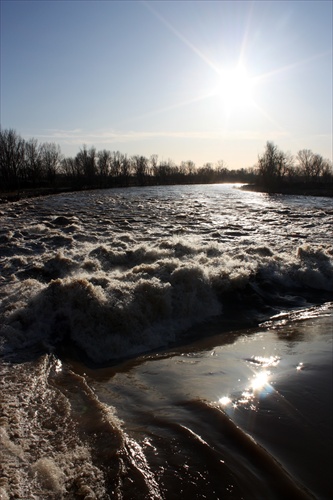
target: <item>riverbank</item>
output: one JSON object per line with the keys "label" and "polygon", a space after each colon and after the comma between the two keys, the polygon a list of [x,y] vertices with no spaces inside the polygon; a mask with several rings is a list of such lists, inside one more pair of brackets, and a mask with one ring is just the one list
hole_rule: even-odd
{"label": "riverbank", "polygon": [[0,192],[0,204],[15,202],[24,199],[34,198],[44,196],[55,194],[59,194],[65,192],[72,192],[76,191],[75,189],[66,187],[59,187],[57,188],[43,188],[27,189],[8,191]]}
{"label": "riverbank", "polygon": [[282,194],[287,195],[306,196],[329,197],[333,197],[333,184],[313,184],[301,183],[303,184],[279,185],[274,187],[268,188],[263,186],[259,184],[246,184],[241,187],[242,190],[267,193],[270,194]]}

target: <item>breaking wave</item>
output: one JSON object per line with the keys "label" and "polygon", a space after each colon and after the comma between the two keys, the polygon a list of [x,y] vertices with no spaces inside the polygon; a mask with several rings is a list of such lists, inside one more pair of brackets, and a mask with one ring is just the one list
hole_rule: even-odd
{"label": "breaking wave", "polygon": [[252,245],[227,252],[219,243],[207,244],[178,238],[149,245],[127,246],[121,239],[117,244],[92,246],[87,255],[81,255],[81,262],[60,254],[29,270],[35,277],[12,283],[10,295],[3,299],[3,312],[4,324],[1,331],[2,337],[6,339],[7,351],[34,347],[51,351],[74,347],[95,363],[103,363],[161,347],[180,340],[182,335],[194,326],[216,317],[230,319],[231,315],[259,320],[283,307],[300,307],[309,301],[328,296],[333,290],[333,249],[327,246],[310,247],[306,245],[299,247],[293,254],[277,252],[268,247]]}

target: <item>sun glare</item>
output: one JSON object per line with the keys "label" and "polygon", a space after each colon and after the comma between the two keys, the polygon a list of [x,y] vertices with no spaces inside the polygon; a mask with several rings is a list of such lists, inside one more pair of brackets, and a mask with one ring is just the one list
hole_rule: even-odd
{"label": "sun glare", "polygon": [[251,387],[254,391],[259,390],[260,390],[268,383],[269,377],[270,372],[262,371],[255,376],[252,382]]}
{"label": "sun glare", "polygon": [[253,79],[248,74],[246,70],[242,65],[238,65],[238,66],[221,71],[219,81],[215,89],[214,94],[226,104],[233,107],[243,106],[242,107],[250,105],[253,100]]}
{"label": "sun glare", "polygon": [[219,403],[223,406],[225,406],[229,405],[232,401],[228,396],[224,396],[219,399]]}

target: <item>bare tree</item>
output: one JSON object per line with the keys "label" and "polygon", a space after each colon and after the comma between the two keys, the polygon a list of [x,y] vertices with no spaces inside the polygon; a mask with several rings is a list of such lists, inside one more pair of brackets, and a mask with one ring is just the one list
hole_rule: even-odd
{"label": "bare tree", "polygon": [[298,152],[296,156],[296,160],[299,174],[304,175],[307,180],[311,179],[311,174],[313,157],[313,153],[311,150],[307,149],[303,149]]}
{"label": "bare tree", "polygon": [[283,152],[271,141],[267,141],[265,151],[262,155],[258,157],[258,161],[257,165],[258,173],[261,179],[261,183],[267,188],[271,188],[281,181],[287,171],[289,163],[293,160],[290,155]]}
{"label": "bare tree", "polygon": [[191,176],[195,174],[196,168],[196,167],[195,163],[191,160],[186,160],[188,161],[182,161],[180,167],[181,172],[185,175],[187,176]]}
{"label": "bare tree", "polygon": [[329,168],[329,161],[324,159],[320,154],[314,154],[311,150],[303,149],[298,152],[296,157],[299,174],[304,176],[307,181],[317,181],[326,173]]}
{"label": "bare tree", "polygon": [[127,186],[129,185],[131,173],[131,169],[132,167],[130,159],[125,155],[122,155],[121,160],[121,171],[122,185]]}
{"label": "bare tree", "polygon": [[76,156],[75,160],[76,160],[80,174],[80,175],[84,180],[86,187],[93,187],[95,183],[95,180],[97,168],[97,163],[96,150],[93,146],[88,150],[86,145],[83,145],[83,147]]}
{"label": "bare tree", "polygon": [[102,187],[106,187],[108,182],[108,178],[110,173],[111,158],[111,154],[110,151],[104,149],[103,151],[99,151],[97,155],[98,159],[98,174],[101,188]]}
{"label": "bare tree", "polygon": [[133,157],[133,161],[134,173],[136,177],[138,185],[142,185],[141,186],[146,184],[146,180],[148,167],[148,161],[146,157],[137,155]]}
{"label": "bare tree", "polygon": [[25,141],[12,129],[0,129],[0,185],[1,189],[19,189],[21,181],[22,172],[24,164],[24,153]]}
{"label": "bare tree", "polygon": [[149,161],[150,171],[151,175],[155,176],[155,178],[158,174],[158,155],[154,154],[150,156]]}
{"label": "bare tree", "polygon": [[225,178],[228,172],[228,169],[226,164],[224,160],[219,160],[216,164],[215,168],[216,170],[218,179],[221,181]]}
{"label": "bare tree", "polygon": [[59,172],[62,156],[60,147],[54,143],[43,143],[41,146],[40,151],[42,167],[43,174],[50,185],[54,185],[57,173]]}
{"label": "bare tree", "polygon": [[157,166],[156,164],[155,173],[155,178],[158,184],[169,184],[173,182],[176,171],[174,163],[170,159],[166,161],[161,161]]}
{"label": "bare tree", "polygon": [[24,173],[26,180],[32,187],[36,187],[41,184],[42,180],[42,162],[41,147],[36,139],[32,138],[29,141],[25,142],[25,154],[24,169]]}
{"label": "bare tree", "polygon": [[60,172],[69,180],[73,187],[79,186],[81,181],[80,176],[79,166],[78,163],[75,158],[70,157],[66,157],[61,161]]}
{"label": "bare tree", "polygon": [[206,183],[210,183],[215,181],[216,179],[216,172],[214,168],[212,163],[208,162],[198,168],[196,176],[199,182]]}
{"label": "bare tree", "polygon": [[323,180],[333,183],[333,162],[328,159],[324,159],[324,163],[323,167],[322,176]]}
{"label": "bare tree", "polygon": [[120,181],[119,180],[121,173],[121,153],[118,151],[113,151],[111,154],[111,175],[113,179],[116,184]]}

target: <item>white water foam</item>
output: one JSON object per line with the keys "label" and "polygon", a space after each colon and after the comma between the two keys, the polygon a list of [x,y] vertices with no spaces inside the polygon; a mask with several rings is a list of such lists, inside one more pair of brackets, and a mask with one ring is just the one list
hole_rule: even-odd
{"label": "white water foam", "polygon": [[[281,289],[296,289],[299,294],[302,288],[329,292],[333,290],[332,251],[329,247],[299,247],[295,253],[275,253],[269,248],[251,246],[227,253],[223,246],[184,241],[178,238],[166,250],[164,241],[155,248],[141,245],[130,250],[116,253],[106,246],[93,248],[79,266],[70,259],[59,255],[51,262],[63,272],[64,261],[67,277],[54,279],[45,285],[32,278],[11,284],[11,295],[2,302],[6,320],[1,332],[16,348],[25,348],[38,342],[51,346],[70,338],[95,362],[104,362],[108,360],[135,354],[162,346],[176,340],[179,333],[202,321],[223,314],[223,297],[227,294],[238,292],[246,306],[249,283],[259,296],[274,299]],[[50,265],[48,260],[44,268]]]}
{"label": "white water foam", "polygon": [[311,295],[329,294],[333,289],[333,251],[329,233],[333,219],[333,212],[327,200],[308,199],[302,204],[298,198],[279,197],[271,199],[261,194],[240,192],[225,186],[185,186],[181,187],[118,190],[51,196],[44,199],[12,203],[1,215],[2,229],[0,233],[1,269],[0,304],[1,338],[8,351],[26,350],[29,346],[52,352],[57,344],[71,340],[95,362],[100,363],[164,346],[179,339],[181,334],[193,326],[217,316],[222,318],[232,310],[239,317],[250,307],[259,313],[267,305],[274,309],[284,302],[296,307],[304,305]]}

